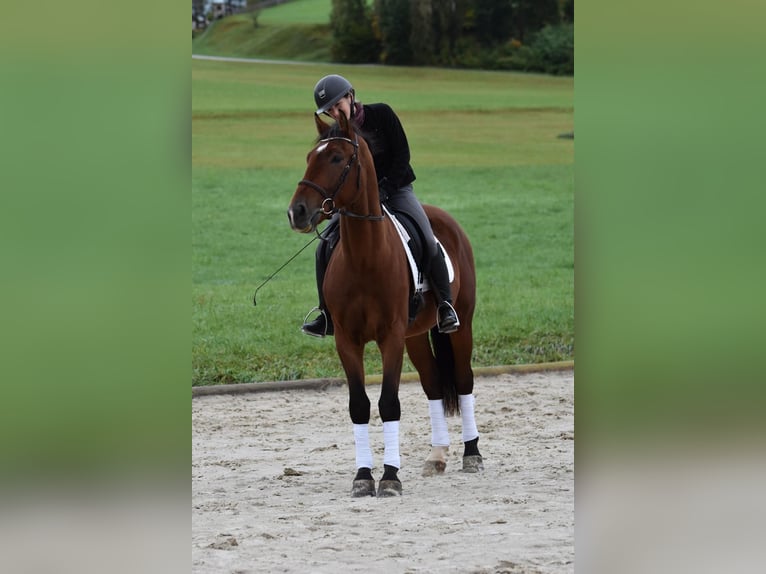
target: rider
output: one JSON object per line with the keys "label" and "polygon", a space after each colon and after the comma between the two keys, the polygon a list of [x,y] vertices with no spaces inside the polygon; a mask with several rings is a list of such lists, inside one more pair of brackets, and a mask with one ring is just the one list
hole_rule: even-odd
{"label": "rider", "polygon": [[[338,75],[328,75],[319,80],[314,89],[314,98],[317,106],[316,115],[325,114],[337,120],[342,112],[367,134],[373,142],[371,149],[377,175],[381,202],[391,211],[407,214],[416,222],[425,240],[424,273],[429,279],[437,299],[437,325],[440,332],[445,333],[455,332],[460,325],[452,300],[448,272],[442,251],[437,244],[429,221],[421,204],[414,194],[412,183],[416,178],[410,163],[410,152],[407,139],[398,117],[389,105],[383,103],[365,104],[355,101],[355,90],[348,80]],[[302,331],[310,336],[323,337],[334,333],[332,320],[325,306],[322,288],[325,272],[334,246],[337,241],[339,215],[336,213],[330,221],[316,252],[316,274],[319,297],[319,316],[311,322],[303,322]]]}

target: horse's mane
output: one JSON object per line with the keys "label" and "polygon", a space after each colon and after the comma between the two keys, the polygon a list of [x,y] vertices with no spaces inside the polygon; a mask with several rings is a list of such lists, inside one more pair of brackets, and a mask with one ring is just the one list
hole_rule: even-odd
{"label": "horse's mane", "polygon": [[[345,137],[345,135],[337,122],[333,122],[333,124],[328,124],[328,129],[324,131],[324,133],[316,138],[315,144],[324,139],[332,137]],[[366,132],[358,127],[354,122],[349,122],[355,134],[364,139],[374,156],[375,144],[375,138],[370,132]]]}

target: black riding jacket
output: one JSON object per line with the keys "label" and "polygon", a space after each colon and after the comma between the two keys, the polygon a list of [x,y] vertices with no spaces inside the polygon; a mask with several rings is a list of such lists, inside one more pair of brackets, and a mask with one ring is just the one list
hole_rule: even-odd
{"label": "black riding jacket", "polygon": [[365,138],[370,145],[378,180],[386,178],[389,191],[397,190],[413,182],[416,178],[410,163],[410,150],[406,135],[398,117],[391,107],[383,102],[373,104],[357,104],[354,118],[359,128],[364,132]]}

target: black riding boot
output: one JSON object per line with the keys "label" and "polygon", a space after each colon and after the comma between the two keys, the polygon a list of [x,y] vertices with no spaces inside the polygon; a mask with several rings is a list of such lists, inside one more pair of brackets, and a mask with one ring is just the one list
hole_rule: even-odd
{"label": "black riding boot", "polygon": [[[333,324],[329,312],[326,307],[323,294],[323,284],[326,270],[333,249],[337,240],[337,225],[333,228],[328,228],[327,233],[327,238],[321,242],[316,251],[316,275],[319,303],[318,307],[314,307],[307,315],[301,328],[302,332],[308,335],[322,338],[327,335],[332,336],[334,332]],[[316,310],[320,311],[320,315],[312,321],[307,322],[308,317]]]}
{"label": "black riding boot", "polygon": [[[320,305],[311,310],[304,320],[301,331],[305,334],[321,338],[327,335],[332,336],[334,333],[333,323],[328,311],[323,306],[323,301],[320,301]],[[313,311],[317,310],[321,313],[317,318],[307,323],[306,320]]]}
{"label": "black riding boot", "polygon": [[449,275],[445,260],[440,248],[437,253],[432,259],[430,267],[429,278],[435,295],[437,299],[437,326],[440,333],[450,333],[456,331],[460,325],[457,314],[452,304],[451,290],[449,280]]}

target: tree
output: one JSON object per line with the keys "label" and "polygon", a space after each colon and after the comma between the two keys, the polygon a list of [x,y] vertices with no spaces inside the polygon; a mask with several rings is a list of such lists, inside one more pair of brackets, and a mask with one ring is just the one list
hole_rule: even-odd
{"label": "tree", "polygon": [[375,12],[380,32],[381,52],[381,62],[390,65],[404,65],[411,64],[413,60],[412,48],[410,42],[411,21],[409,4],[408,0],[375,0]]}
{"label": "tree", "polygon": [[413,0],[410,4],[410,18],[411,22],[410,39],[410,44],[412,51],[412,62],[417,65],[430,65],[435,63],[435,55],[433,31],[434,31],[434,22],[432,0]]}
{"label": "tree", "polygon": [[449,64],[455,57],[457,43],[462,33],[468,4],[468,0],[452,0],[450,1],[435,2],[433,8],[434,46],[439,62]]}
{"label": "tree", "polygon": [[366,0],[333,0],[330,24],[333,36],[331,48],[332,57],[339,62],[356,63],[364,63],[377,62],[380,50],[380,45],[373,32],[371,12],[367,6]]}
{"label": "tree", "polygon": [[574,0],[563,0],[563,6],[562,11],[563,15],[563,19],[568,22],[574,22]]}
{"label": "tree", "polygon": [[523,42],[530,34],[540,30],[547,24],[556,24],[560,22],[559,11],[559,0],[513,0],[511,13],[512,31],[513,37]]}
{"label": "tree", "polygon": [[485,46],[491,46],[504,41],[508,39],[511,34],[511,26],[513,10],[511,0],[474,0],[474,19],[476,36],[480,43]]}

